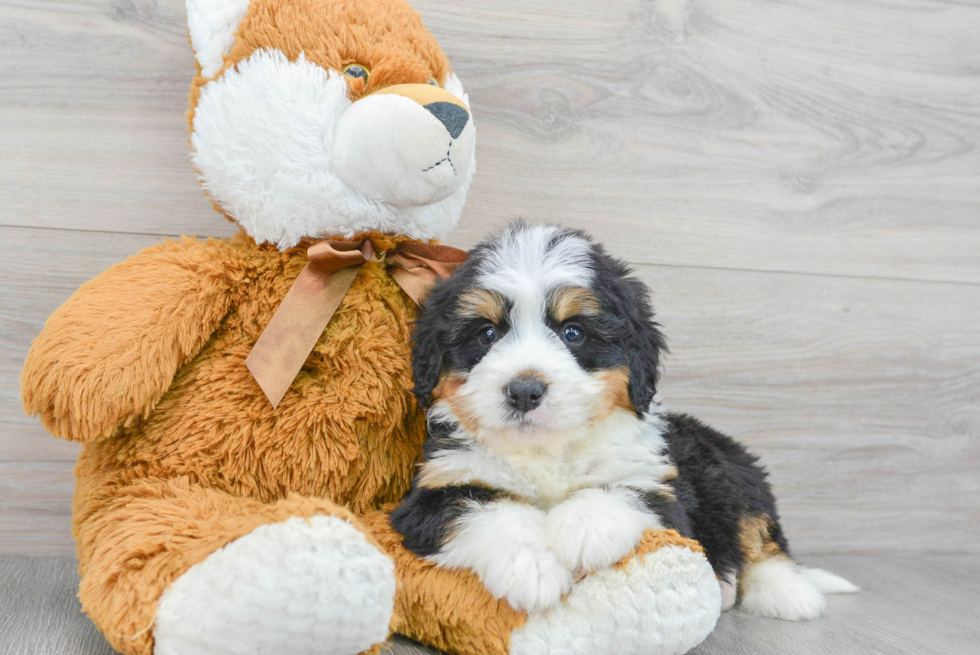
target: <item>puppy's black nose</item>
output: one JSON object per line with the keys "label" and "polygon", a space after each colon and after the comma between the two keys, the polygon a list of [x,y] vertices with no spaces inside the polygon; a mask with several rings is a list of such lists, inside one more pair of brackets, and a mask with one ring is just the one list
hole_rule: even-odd
{"label": "puppy's black nose", "polygon": [[539,379],[532,377],[521,377],[515,379],[508,384],[505,390],[505,394],[510,405],[520,411],[525,412],[529,411],[539,406],[547,390],[547,385]]}
{"label": "puppy's black nose", "polygon": [[456,139],[464,129],[469,117],[468,111],[461,106],[448,102],[439,101],[424,105],[424,108],[434,115],[446,128],[452,138]]}

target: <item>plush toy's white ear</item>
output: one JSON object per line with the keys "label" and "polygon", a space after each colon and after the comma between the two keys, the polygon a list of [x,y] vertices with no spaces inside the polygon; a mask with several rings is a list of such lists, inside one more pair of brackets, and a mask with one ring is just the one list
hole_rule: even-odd
{"label": "plush toy's white ear", "polygon": [[240,22],[247,12],[250,0],[186,0],[189,33],[196,57],[202,69],[202,76],[210,77],[219,71],[223,63],[223,56],[229,52],[234,42],[234,34]]}

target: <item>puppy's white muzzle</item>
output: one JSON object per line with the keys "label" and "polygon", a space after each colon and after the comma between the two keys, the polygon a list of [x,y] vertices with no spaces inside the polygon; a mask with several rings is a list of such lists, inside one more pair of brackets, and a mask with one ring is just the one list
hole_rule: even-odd
{"label": "puppy's white muzzle", "polygon": [[458,97],[439,87],[420,84],[405,84],[385,88],[353,103],[340,117],[333,141],[332,168],[338,177],[353,188],[365,194],[397,206],[421,206],[441,201],[453,194],[465,181],[472,162],[475,143],[475,129],[468,107]]}

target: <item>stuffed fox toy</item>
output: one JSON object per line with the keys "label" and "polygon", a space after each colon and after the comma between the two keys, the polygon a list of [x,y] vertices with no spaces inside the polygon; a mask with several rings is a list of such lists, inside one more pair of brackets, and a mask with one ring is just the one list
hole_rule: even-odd
{"label": "stuffed fox toy", "polygon": [[378,647],[394,631],[454,653],[680,653],[703,640],[718,616],[718,587],[698,545],[669,532],[649,532],[635,553],[613,568],[588,575],[555,608],[530,616],[494,599],[469,572],[444,570],[411,555],[388,525],[387,512],[408,490],[425,439],[425,421],[411,394],[410,329],[420,295],[419,273],[446,275],[459,259],[434,244],[457,224],[474,169],[475,131],[466,93],[416,13],[401,0],[187,0],[188,27],[198,66],[188,109],[193,163],[215,208],[242,228],[231,240],[173,240],[147,249],[83,285],[49,320],[30,351],[22,377],[24,406],[56,436],[82,443],[73,510],[83,608],[118,651],[132,655],[357,653]]}

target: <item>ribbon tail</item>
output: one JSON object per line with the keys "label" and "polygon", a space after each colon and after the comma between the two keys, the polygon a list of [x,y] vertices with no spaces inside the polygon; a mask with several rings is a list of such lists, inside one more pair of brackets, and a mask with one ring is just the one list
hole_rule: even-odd
{"label": "ribbon tail", "polygon": [[297,278],[269,323],[262,333],[245,361],[247,367],[272,405],[277,406],[291,385],[357,276],[359,266],[346,267],[332,273],[324,273],[308,263]]}
{"label": "ribbon tail", "polygon": [[420,268],[407,269],[399,266],[395,266],[388,270],[392,277],[399,286],[420,308],[432,287],[439,281],[440,277],[434,272],[428,269]]}

